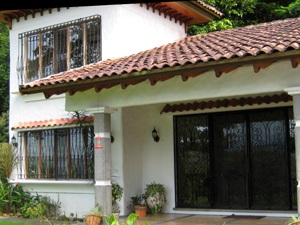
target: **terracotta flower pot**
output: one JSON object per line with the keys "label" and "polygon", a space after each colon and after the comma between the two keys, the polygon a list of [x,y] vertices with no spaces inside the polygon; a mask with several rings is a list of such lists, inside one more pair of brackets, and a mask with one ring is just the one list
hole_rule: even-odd
{"label": "terracotta flower pot", "polygon": [[142,218],[146,217],[147,210],[147,206],[145,205],[136,205],[134,206],[135,212],[138,216],[138,218]]}
{"label": "terracotta flower pot", "polygon": [[86,225],[100,225],[102,217],[103,216],[97,215],[89,215],[87,216],[85,221]]}

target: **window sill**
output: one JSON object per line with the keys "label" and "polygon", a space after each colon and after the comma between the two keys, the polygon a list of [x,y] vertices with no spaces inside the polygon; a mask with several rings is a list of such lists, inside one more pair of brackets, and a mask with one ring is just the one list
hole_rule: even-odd
{"label": "window sill", "polygon": [[10,180],[9,183],[16,184],[16,183],[21,184],[59,184],[73,184],[82,185],[93,184],[95,183],[94,180],[49,180],[43,179],[39,180],[35,179],[26,179],[22,180]]}

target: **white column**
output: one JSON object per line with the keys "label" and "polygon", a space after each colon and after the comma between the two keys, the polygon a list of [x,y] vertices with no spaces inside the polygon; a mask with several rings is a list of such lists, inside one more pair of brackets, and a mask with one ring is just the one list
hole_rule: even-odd
{"label": "white column", "polygon": [[294,88],[289,88],[285,89],[286,92],[293,97],[293,108],[295,124],[295,151],[296,165],[296,169],[297,189],[297,203],[298,215],[300,215],[300,87],[292,87]]}

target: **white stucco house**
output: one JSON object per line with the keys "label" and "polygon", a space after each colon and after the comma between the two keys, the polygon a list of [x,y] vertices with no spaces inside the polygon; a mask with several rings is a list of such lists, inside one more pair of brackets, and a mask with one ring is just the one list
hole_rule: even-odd
{"label": "white stucco house", "polygon": [[[82,215],[98,202],[106,213],[111,213],[111,181],[116,181],[124,187],[124,194],[121,201],[121,215],[127,215],[130,197],[142,193],[147,184],[155,182],[164,184],[167,192],[167,200],[163,213],[235,214],[286,215],[297,212],[300,208],[300,188],[296,187],[300,176],[299,157],[300,81],[298,65],[300,61],[300,19],[294,18],[187,37],[186,30],[189,25],[203,23],[224,16],[218,10],[198,0],[194,1],[112,5],[6,11],[1,12],[0,19],[10,25],[10,137],[17,137],[20,164],[13,174],[11,180],[34,192],[48,195],[61,202],[61,211],[67,215],[72,212]],[[159,140],[155,141],[151,135],[154,128],[158,131]]]}

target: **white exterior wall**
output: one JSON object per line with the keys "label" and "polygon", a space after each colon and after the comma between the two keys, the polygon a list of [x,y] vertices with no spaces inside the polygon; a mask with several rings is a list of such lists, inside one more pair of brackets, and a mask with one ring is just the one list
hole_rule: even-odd
{"label": "white exterior wall", "polygon": [[[45,99],[43,94],[39,94],[20,96],[18,89],[18,80],[16,71],[18,56],[18,34],[25,32],[97,14],[101,15],[102,51],[102,58],[103,60],[125,56],[181,39],[185,37],[185,29],[183,24],[176,23],[163,15],[159,16],[157,11],[154,14],[152,10],[147,10],[145,6],[142,7],[138,4],[126,4],[122,5],[89,6],[81,7],[61,8],[59,13],[55,8],[52,13],[44,12],[43,16],[37,13],[34,18],[28,15],[28,19],[21,18],[19,22],[13,21],[13,25],[10,31],[10,115],[9,123],[10,128],[21,122],[40,121],[54,119],[58,119],[70,117],[70,113],[65,110],[65,94],[57,96],[53,96],[49,99]],[[30,184],[25,180],[17,180],[16,176],[11,179],[21,184],[30,191],[34,192],[44,193],[54,198],[54,200],[62,202],[62,213],[67,216],[71,213],[77,213],[80,218],[86,212],[94,206],[94,188],[93,183],[87,182],[74,182],[70,185],[63,181],[59,181],[51,183],[40,180]],[[113,179],[123,185],[123,146],[121,129],[122,119],[122,111],[120,110],[112,115],[114,121],[112,125],[116,141],[113,145],[112,157],[113,169]],[[10,131],[10,136],[15,135],[17,131]],[[126,209],[124,203],[121,207],[123,213]],[[77,196],[80,201],[80,205],[74,197]]]}
{"label": "white exterior wall", "polygon": [[297,86],[300,84],[299,77],[299,68],[292,69],[290,61],[283,61],[275,63],[269,67],[260,71],[259,73],[255,73],[252,66],[239,67],[239,68],[218,78],[216,78],[214,71],[209,71],[198,76],[183,82],[180,75],[163,82],[159,82],[155,85],[151,86],[149,81],[147,80],[134,86],[130,85],[125,89],[122,89],[120,85],[109,89],[104,89],[97,94],[93,89],[83,92],[78,92],[73,96],[67,96],[66,108],[71,111],[100,106],[123,107],[163,103],[186,102],[190,102],[202,100],[208,100],[220,98],[232,98],[247,95],[262,95],[270,93],[284,92],[284,88]]}
{"label": "white exterior wall", "polygon": [[[52,13],[44,12],[43,16],[36,14],[34,20],[29,16],[27,20],[21,18],[19,22],[14,21],[10,35],[10,69],[10,89],[11,93],[10,106],[10,124],[14,125],[19,122],[41,120],[68,117],[67,113],[64,110],[64,102],[63,95],[59,96],[60,100],[53,96],[50,100],[46,100],[42,94],[37,94],[30,96],[19,96],[17,72],[16,72],[18,56],[18,35],[21,33],[61,23],[72,20],[97,14],[101,15],[102,21],[102,59],[115,58],[128,55],[181,39],[185,36],[184,30],[184,26],[169,19],[159,15],[137,4],[125,4],[123,5],[116,5],[94,6],[63,8],[58,13],[55,8]],[[40,109],[37,111],[31,110],[36,107]],[[22,111],[22,116],[19,115]],[[46,103],[40,104],[45,101]]]}
{"label": "white exterior wall", "polygon": [[[117,132],[112,148],[112,154],[118,154],[124,161],[119,161],[120,173],[125,192],[121,202],[122,214],[129,214],[127,206],[130,202],[130,197],[144,192],[146,185],[154,181],[165,185],[167,193],[167,202],[162,212],[167,213],[177,213],[220,214],[220,211],[184,211],[174,210],[175,205],[174,170],[173,115],[184,114],[229,111],[285,106],[291,106],[292,103],[267,104],[206,110],[160,114],[166,103],[171,103],[201,101],[211,100],[215,98],[237,98],[241,96],[262,96],[274,93],[283,92],[285,88],[300,85],[299,76],[300,68],[292,69],[290,61],[284,61],[273,65],[255,74],[252,66],[241,67],[229,73],[217,78],[212,70],[197,77],[189,79],[184,83],[179,76],[163,82],[159,82],[153,86],[147,81],[122,89],[120,85],[109,89],[104,89],[98,93],[93,90],[79,92],[72,96],[67,95],[66,106],[67,110],[82,110],[99,106],[115,107],[118,111],[112,115],[112,129],[113,133]],[[157,130],[161,140],[157,143],[153,141],[151,133],[154,126]],[[224,211],[223,214],[231,214],[233,213]]]}

